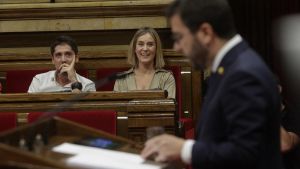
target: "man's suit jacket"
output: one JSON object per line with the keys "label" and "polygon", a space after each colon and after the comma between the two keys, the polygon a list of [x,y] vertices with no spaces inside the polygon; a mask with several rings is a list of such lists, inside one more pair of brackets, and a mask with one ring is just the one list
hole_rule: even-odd
{"label": "man's suit jacket", "polygon": [[195,143],[192,150],[192,164],[193,168],[206,169],[206,168],[239,169],[274,169],[281,168],[281,160],[279,138],[279,118],[280,102],[278,90],[276,83],[272,74],[264,63],[260,58],[244,41],[234,47],[225,55],[220,64],[217,72],[212,74],[209,78],[207,90],[197,128],[197,135]]}

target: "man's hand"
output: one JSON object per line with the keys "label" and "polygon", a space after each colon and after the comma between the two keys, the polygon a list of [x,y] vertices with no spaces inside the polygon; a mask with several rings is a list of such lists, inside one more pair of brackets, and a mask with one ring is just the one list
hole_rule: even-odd
{"label": "man's hand", "polygon": [[71,82],[72,83],[77,81],[76,76],[75,65],[75,61],[76,59],[75,56],[71,63],[70,65],[69,65],[65,63],[64,63],[59,67],[60,73],[62,76],[65,73],[66,74],[68,78]]}
{"label": "man's hand", "polygon": [[300,140],[299,136],[293,132],[290,132],[286,131],[281,125],[280,130],[281,146],[281,151],[282,153],[286,153],[290,151],[299,144]]}
{"label": "man's hand", "polygon": [[164,135],[157,136],[149,140],[145,143],[145,148],[142,150],[141,155],[143,158],[148,159],[154,155],[154,160],[160,162],[168,162],[177,160],[181,160],[180,156],[181,152],[181,150],[185,141],[186,140],[173,136],[174,135],[162,134]]}

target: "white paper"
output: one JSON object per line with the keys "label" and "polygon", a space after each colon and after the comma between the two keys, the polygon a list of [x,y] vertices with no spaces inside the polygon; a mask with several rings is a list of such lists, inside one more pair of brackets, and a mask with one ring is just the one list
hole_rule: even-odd
{"label": "white paper", "polygon": [[163,168],[163,165],[145,163],[145,160],[140,157],[139,155],[130,153],[123,152],[104,149],[91,147],[80,145],[68,143],[64,143],[53,148],[53,151],[63,153],[69,154],[73,154],[74,156],[69,158],[67,161],[68,164],[74,166],[78,166],[86,168],[95,169],[159,169]]}

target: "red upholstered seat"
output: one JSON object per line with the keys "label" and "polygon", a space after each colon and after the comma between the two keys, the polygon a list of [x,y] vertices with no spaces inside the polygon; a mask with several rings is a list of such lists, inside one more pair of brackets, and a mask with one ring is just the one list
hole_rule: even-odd
{"label": "red upholstered seat", "polygon": [[[33,78],[36,74],[47,72],[49,70],[14,70],[12,71],[7,71],[6,74],[6,93],[26,93]],[[88,77],[88,71],[86,70],[78,70],[77,73],[85,77]]]}
{"label": "red upholstered seat", "polygon": [[42,73],[48,71],[46,70],[15,70],[11,71],[7,71],[6,76],[6,93],[26,93],[33,78],[36,74]]}
{"label": "red upholstered seat", "polygon": [[[110,75],[121,72],[128,70],[130,69],[128,68],[123,67],[121,68],[101,68],[97,69],[96,74],[96,79],[99,80],[100,80]],[[115,81],[112,81],[102,86],[97,87],[97,91],[111,91],[113,90]]]}
{"label": "red upholstered seat", "polygon": [[0,132],[4,132],[3,131],[15,128],[17,125],[17,113],[12,113],[6,112],[8,113],[4,112],[6,113],[0,113]]}
{"label": "red upholstered seat", "polygon": [[[95,110],[91,111],[87,111],[69,112],[61,112],[57,114],[58,116],[72,121],[92,127],[96,129],[102,130],[109,133],[116,135],[116,126],[117,114],[115,111],[103,110]],[[33,113],[29,113],[27,118],[29,123],[36,121],[43,113],[41,112],[31,112]]]}

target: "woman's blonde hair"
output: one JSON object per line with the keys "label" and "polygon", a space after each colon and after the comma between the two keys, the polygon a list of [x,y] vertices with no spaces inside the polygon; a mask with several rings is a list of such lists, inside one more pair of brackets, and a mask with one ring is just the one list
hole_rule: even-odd
{"label": "woman's blonde hair", "polygon": [[151,35],[155,42],[156,48],[156,52],[154,61],[154,65],[155,69],[159,69],[163,67],[164,67],[165,63],[163,57],[163,55],[161,41],[158,34],[153,28],[147,27],[142,27],[135,33],[132,39],[129,47],[128,52],[127,60],[129,64],[135,67],[139,66],[138,65],[138,59],[135,52],[137,40],[139,37],[144,35],[148,33]]}

